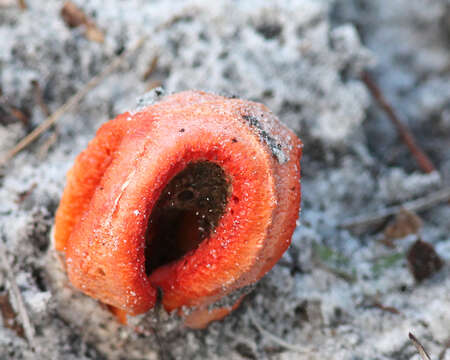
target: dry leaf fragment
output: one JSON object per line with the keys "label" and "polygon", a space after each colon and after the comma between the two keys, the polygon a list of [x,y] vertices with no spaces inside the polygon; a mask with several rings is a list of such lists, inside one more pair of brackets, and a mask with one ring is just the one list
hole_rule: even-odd
{"label": "dry leaf fragment", "polygon": [[6,293],[2,293],[4,294],[0,294],[0,311],[2,316],[3,322],[3,326],[12,330],[20,337],[24,338],[24,329],[17,320],[17,317],[10,302],[9,297]]}
{"label": "dry leaf fragment", "polygon": [[19,193],[16,200],[15,199],[15,203],[19,204],[23,202],[26,198],[28,198],[36,187],[37,187],[37,183],[33,183],[29,189]]}
{"label": "dry leaf fragment", "polygon": [[99,43],[103,43],[104,41],[104,34],[95,24],[91,23],[86,25],[86,28],[85,35],[88,40],[93,41]]}
{"label": "dry leaf fragment", "polygon": [[67,26],[74,28],[79,26],[83,24],[87,24],[89,20],[86,14],[71,1],[66,1],[63,6],[61,10],[61,15],[63,19]]}
{"label": "dry leaf fragment", "polygon": [[422,226],[422,220],[414,212],[403,209],[395,216],[395,218],[384,230],[385,239],[389,240],[401,238],[405,237],[411,234],[415,234],[419,231]]}
{"label": "dry leaf fragment", "polygon": [[28,7],[26,2],[24,1],[26,0],[17,0],[18,6],[19,6],[21,10],[26,10]]}
{"label": "dry leaf fragment", "polygon": [[30,126],[30,114],[28,110],[29,109],[21,108],[10,103],[9,99],[2,97],[0,100],[0,125],[7,125],[19,121],[27,130]]}
{"label": "dry leaf fragment", "polygon": [[68,27],[73,28],[83,25],[86,27],[85,36],[88,40],[97,42],[102,43],[104,40],[104,36],[103,32],[99,29],[92,19],[85,14],[83,10],[78,7],[71,1],[66,1],[63,6],[61,10],[61,15],[64,21]]}
{"label": "dry leaf fragment", "polygon": [[430,277],[435,273],[439,271],[443,266],[443,262],[431,244],[421,240],[422,239],[418,239],[411,247],[408,252],[407,257],[409,265],[410,270],[415,278],[418,282],[422,281]]}

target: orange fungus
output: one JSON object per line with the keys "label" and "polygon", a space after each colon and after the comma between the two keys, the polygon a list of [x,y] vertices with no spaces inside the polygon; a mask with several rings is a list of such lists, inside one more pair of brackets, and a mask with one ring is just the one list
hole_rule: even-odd
{"label": "orange fungus", "polygon": [[262,104],[195,91],[188,91],[164,97],[158,102],[131,113],[125,113],[104,124],[85,150],[77,158],[67,177],[67,184],[56,215],[55,232],[56,249],[65,253],[69,279],[76,288],[112,307],[123,321],[125,316],[143,313],[155,306],[158,287],[162,292],[162,303],[167,311],[178,310],[186,325],[195,328],[205,327],[210,321],[221,319],[240,303],[248,288],[272,268],[288,247],[298,216],[300,200],[300,159],[302,146],[300,140]]}

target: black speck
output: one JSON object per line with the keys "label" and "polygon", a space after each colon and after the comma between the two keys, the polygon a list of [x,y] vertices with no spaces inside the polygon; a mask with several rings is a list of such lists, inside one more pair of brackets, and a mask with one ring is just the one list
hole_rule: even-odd
{"label": "black speck", "polygon": [[273,39],[280,36],[282,29],[281,25],[277,24],[275,24],[263,23],[256,28],[257,32],[261,34],[265,39]]}
{"label": "black speck", "polygon": [[186,131],[184,130],[186,129],[182,128],[178,131],[182,133]]}
{"label": "black speck", "polygon": [[229,64],[231,65],[226,66],[222,73],[223,77],[229,80],[234,81],[239,81],[240,79],[240,77],[237,70],[235,65],[233,64]]}
{"label": "black speck", "polygon": [[125,51],[125,47],[122,45],[118,47],[115,51],[115,55],[119,56],[120,55]]}
{"label": "black speck", "polygon": [[201,59],[197,58],[193,61],[192,66],[193,68],[197,68],[201,66],[202,64],[202,63]]}
{"label": "black speck", "polygon": [[218,56],[218,58],[222,60],[227,58],[229,56],[229,52],[227,51],[222,51]]}
{"label": "black speck", "polygon": [[199,40],[201,40],[207,42],[209,41],[209,39],[208,35],[204,32],[203,31],[199,33],[198,36]]}
{"label": "black speck", "polygon": [[266,89],[262,94],[263,97],[273,98],[274,94],[272,90],[270,89]]}
{"label": "black speck", "polygon": [[237,143],[239,141],[235,138],[233,138],[232,141],[233,143]]}
{"label": "black speck", "polygon": [[239,96],[233,93],[230,93],[226,91],[222,91],[218,94],[229,99],[235,99],[239,98]]}
{"label": "black speck", "polygon": [[31,274],[37,286],[40,291],[45,291],[47,290],[46,279],[42,269],[37,268],[33,268],[31,272]]}

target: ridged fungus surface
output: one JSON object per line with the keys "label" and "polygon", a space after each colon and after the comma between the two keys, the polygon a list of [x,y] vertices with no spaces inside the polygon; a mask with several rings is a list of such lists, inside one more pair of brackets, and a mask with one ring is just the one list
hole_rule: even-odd
{"label": "ridged fungus surface", "polygon": [[289,246],[299,212],[300,198],[300,159],[302,146],[300,140],[262,104],[195,91],[188,91],[164,97],[158,102],[131,113],[125,113],[104,124],[85,150],[78,156],[67,176],[67,184],[56,215],[55,232],[55,246],[58,251],[65,252],[68,276],[72,284],[83,292],[111,306],[119,318],[144,313],[155,305],[158,287],[162,292],[162,303],[167,311],[177,310],[189,327],[200,328],[215,320],[221,319],[239,305],[248,288],[272,268]]}

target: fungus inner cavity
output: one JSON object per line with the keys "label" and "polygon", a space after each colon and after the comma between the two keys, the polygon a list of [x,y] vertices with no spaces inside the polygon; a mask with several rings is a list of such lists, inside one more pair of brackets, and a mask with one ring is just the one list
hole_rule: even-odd
{"label": "fungus inner cavity", "polygon": [[197,248],[202,241],[206,239],[217,226],[226,209],[231,187],[224,171],[219,165],[208,161],[200,161],[191,163],[171,179],[162,192],[150,216],[146,237],[145,257],[146,261],[146,270],[147,276],[157,268],[179,259],[187,253]]}

